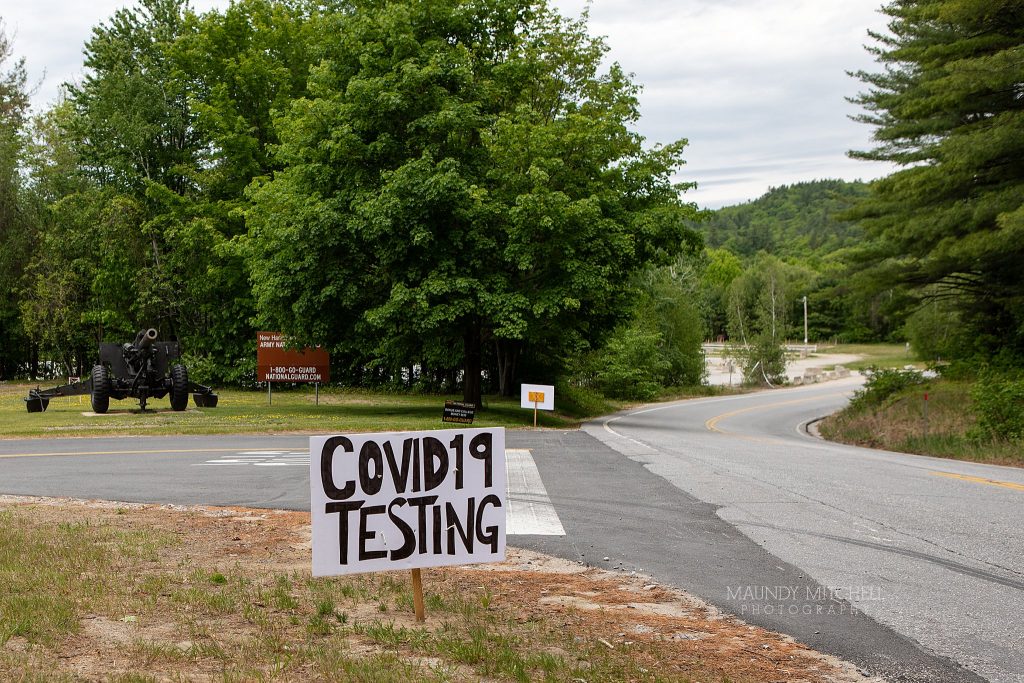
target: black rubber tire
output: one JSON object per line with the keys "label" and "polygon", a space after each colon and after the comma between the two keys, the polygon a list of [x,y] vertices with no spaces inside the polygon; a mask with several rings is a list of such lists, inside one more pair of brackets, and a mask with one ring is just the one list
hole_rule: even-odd
{"label": "black rubber tire", "polygon": [[92,388],[91,395],[91,404],[94,413],[100,414],[104,414],[108,411],[111,391],[111,385],[109,371],[106,366],[102,365],[97,365],[92,368],[91,377]]}
{"label": "black rubber tire", "polygon": [[171,382],[170,401],[172,410],[177,411],[182,411],[187,408],[189,397],[189,383],[187,369],[184,365],[176,364],[171,367]]}

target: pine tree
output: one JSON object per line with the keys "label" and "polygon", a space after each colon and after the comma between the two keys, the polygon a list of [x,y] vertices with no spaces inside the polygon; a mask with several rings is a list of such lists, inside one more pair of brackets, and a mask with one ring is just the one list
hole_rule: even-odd
{"label": "pine tree", "polygon": [[1024,356],[1024,131],[1024,3],[1019,0],[895,0],[881,10],[891,19],[887,33],[871,33],[876,45],[871,48],[883,70],[853,74],[869,87],[854,100],[867,111],[857,119],[874,126],[875,149],[850,153],[853,157],[894,162],[904,168],[872,185],[872,196],[855,211],[872,240],[860,255],[865,279],[878,289],[907,294],[909,303],[938,298],[950,300],[960,312],[965,325],[959,353],[993,355],[1001,350]]}

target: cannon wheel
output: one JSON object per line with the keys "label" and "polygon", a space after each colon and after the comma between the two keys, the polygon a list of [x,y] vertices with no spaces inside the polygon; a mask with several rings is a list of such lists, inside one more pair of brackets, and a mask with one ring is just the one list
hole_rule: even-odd
{"label": "cannon wheel", "polygon": [[108,411],[111,391],[111,386],[109,372],[106,366],[101,364],[93,367],[91,374],[92,389],[91,392],[91,404],[94,413],[103,414]]}
{"label": "cannon wheel", "polygon": [[170,400],[171,406],[174,411],[182,411],[187,408],[189,396],[189,383],[187,369],[184,365],[176,364],[171,367],[171,383]]}

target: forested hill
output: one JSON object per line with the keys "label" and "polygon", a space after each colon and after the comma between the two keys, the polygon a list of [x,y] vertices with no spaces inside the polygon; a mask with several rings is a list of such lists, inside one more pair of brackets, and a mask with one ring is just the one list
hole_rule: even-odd
{"label": "forested hill", "polygon": [[810,257],[823,257],[840,249],[856,244],[862,237],[862,231],[854,224],[837,220],[836,215],[849,207],[851,199],[867,194],[867,184],[860,182],[848,182],[840,180],[819,180],[774,188],[758,199],[741,205],[726,207],[714,212],[711,218],[699,226],[706,238],[708,246],[725,248],[742,257],[750,257],[761,251],[784,257],[806,259]]}

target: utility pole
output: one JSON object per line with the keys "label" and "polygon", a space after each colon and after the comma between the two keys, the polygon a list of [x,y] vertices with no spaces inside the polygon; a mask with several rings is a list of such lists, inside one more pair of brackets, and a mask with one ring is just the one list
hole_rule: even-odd
{"label": "utility pole", "polygon": [[807,346],[808,344],[808,299],[806,295],[803,296],[804,318],[804,345]]}

